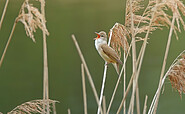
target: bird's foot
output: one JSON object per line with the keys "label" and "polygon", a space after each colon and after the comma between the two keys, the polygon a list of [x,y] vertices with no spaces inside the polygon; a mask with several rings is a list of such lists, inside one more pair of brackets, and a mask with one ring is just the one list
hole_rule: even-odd
{"label": "bird's foot", "polygon": [[107,66],[107,68],[109,63],[105,63],[104,67],[105,66]]}

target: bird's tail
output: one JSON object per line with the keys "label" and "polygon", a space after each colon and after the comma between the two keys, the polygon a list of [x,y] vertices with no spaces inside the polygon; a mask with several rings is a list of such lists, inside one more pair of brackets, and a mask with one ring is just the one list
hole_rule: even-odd
{"label": "bird's tail", "polygon": [[117,61],[116,63],[112,63],[118,75],[119,75],[120,71],[119,73],[119,63]]}

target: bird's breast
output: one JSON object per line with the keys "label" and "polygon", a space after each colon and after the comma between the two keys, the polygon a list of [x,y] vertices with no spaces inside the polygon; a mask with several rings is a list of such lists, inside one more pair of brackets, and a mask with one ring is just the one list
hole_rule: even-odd
{"label": "bird's breast", "polygon": [[113,60],[103,52],[103,49],[101,47],[102,45],[107,44],[106,41],[103,41],[98,39],[96,40],[95,41],[95,45],[96,49],[101,57],[106,61],[109,63],[113,63],[116,61]]}

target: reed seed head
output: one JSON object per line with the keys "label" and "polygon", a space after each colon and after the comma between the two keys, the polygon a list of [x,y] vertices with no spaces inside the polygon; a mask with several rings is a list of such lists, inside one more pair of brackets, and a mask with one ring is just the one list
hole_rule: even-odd
{"label": "reed seed head", "polygon": [[44,105],[48,105],[47,104],[48,101],[50,106],[51,104],[50,108],[52,108],[52,104],[57,102],[59,101],[51,100],[47,101],[39,100],[34,100],[27,102],[20,105],[15,108],[10,112],[6,113],[9,114],[27,114],[36,113],[40,113],[41,114],[42,113],[44,109],[43,108]]}
{"label": "reed seed head", "polygon": [[[27,36],[28,36],[35,42],[34,34],[32,33],[36,32],[36,29],[39,28],[43,31],[45,31],[46,34],[49,35],[49,33],[46,27],[45,21],[45,17],[42,15],[38,9],[39,8],[34,7],[33,5],[29,3],[29,0],[25,0],[21,7],[20,12],[17,18],[16,17],[16,22],[20,21],[21,22],[22,22],[25,28],[25,29]],[[41,0],[40,1],[41,3]]]}
{"label": "reed seed head", "polygon": [[[129,33],[124,25],[118,23],[117,22],[112,30],[112,34],[111,43],[112,48],[115,49],[119,56],[121,57],[121,48],[123,49],[125,53],[128,53],[129,45],[128,41],[127,40],[129,37],[130,39]],[[110,31],[109,34],[110,36]]]}
{"label": "reed seed head", "polygon": [[185,93],[185,54],[184,52],[181,56],[181,59],[180,57],[171,69],[168,74],[169,78],[170,81],[173,88],[177,89],[177,90],[179,93],[181,97],[182,93]]}

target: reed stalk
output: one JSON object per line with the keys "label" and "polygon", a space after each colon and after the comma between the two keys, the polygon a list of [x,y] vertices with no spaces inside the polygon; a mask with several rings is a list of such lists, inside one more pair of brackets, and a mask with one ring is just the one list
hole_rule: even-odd
{"label": "reed stalk", "polygon": [[[80,48],[77,41],[74,34],[73,36],[72,34],[72,38],[77,50],[81,60],[83,64],[86,71],[87,75],[89,81],[94,94],[97,104],[98,106],[99,104],[99,100],[98,96],[94,83],[91,75],[88,68],[85,60]],[[103,112],[101,107],[101,110],[100,110],[102,114]]]}
{"label": "reed stalk", "polygon": [[[49,101],[48,103],[49,99],[49,86],[48,79],[49,81],[48,76],[48,63],[47,44],[46,37],[46,33],[47,32],[43,31],[43,99],[46,103],[47,104],[46,107],[46,114],[49,114]],[[45,0],[41,0],[41,14],[45,17]],[[45,18],[42,20],[43,25],[47,24],[46,23]],[[44,107],[45,109],[45,104]]]}
{"label": "reed stalk", "polygon": [[[173,14],[172,24],[171,25],[170,29],[167,43],[166,48],[166,49],[163,62],[161,73],[159,83],[159,88],[158,86],[159,90],[160,91],[161,91],[161,86],[160,86],[162,82],[162,80],[164,73],[167,60],[169,50],[171,41],[171,39],[174,27],[175,19],[175,15]],[[156,112],[158,104],[160,93],[160,92],[158,92],[157,97],[157,101],[154,106],[154,114],[156,114]]]}
{"label": "reed stalk", "polygon": [[103,98],[103,114],[106,114],[106,99],[104,95]]}
{"label": "reed stalk", "polygon": [[143,111],[143,114],[146,114],[147,108],[147,104],[148,96],[146,94],[145,99]]}
{"label": "reed stalk", "polygon": [[9,0],[6,0],[5,6],[3,10],[3,11],[0,22],[0,29],[1,31],[2,24],[7,10],[7,5],[8,7]]}
{"label": "reed stalk", "polygon": [[[110,109],[112,105],[113,101],[115,97],[115,96],[119,83],[120,82],[123,71],[124,70],[125,70],[127,58],[128,58],[129,53],[127,53],[123,63],[123,66],[122,67],[118,78],[113,92],[112,95],[111,99],[108,106],[107,113],[108,114],[109,114]],[[128,90],[125,91],[123,99],[125,99],[126,95],[127,97],[128,91],[129,91],[128,86],[127,87]],[[129,52],[131,48],[131,46],[130,44],[128,51]],[[131,86],[130,83],[133,83],[131,82],[129,82],[129,85]],[[134,79],[132,78],[132,76],[130,80]],[[132,43],[131,42],[131,44],[132,44]],[[129,87],[129,88],[130,88],[130,87]]]}
{"label": "reed stalk", "polygon": [[[105,62],[104,72],[103,76],[102,87],[101,88],[100,99],[98,107],[97,114],[101,113],[100,112],[100,109],[102,102],[105,85],[105,82],[107,74],[107,62]],[[113,29],[116,24],[117,26],[117,22],[110,31],[109,41],[108,42],[108,46],[110,46],[112,35],[112,29]]]}
{"label": "reed stalk", "polygon": [[87,98],[86,92],[86,88],[85,84],[86,86],[85,81],[85,76],[83,62],[81,65],[82,81],[83,94],[84,108],[84,114],[87,114]]}
{"label": "reed stalk", "polygon": [[16,19],[13,26],[9,37],[4,50],[0,60],[0,69],[1,67],[6,53],[11,40],[16,26],[17,22]]}

